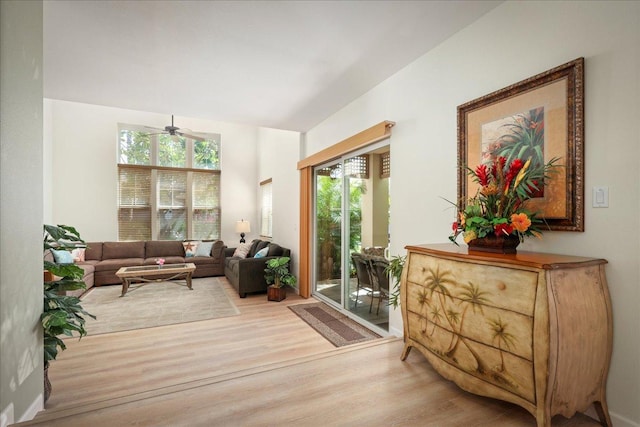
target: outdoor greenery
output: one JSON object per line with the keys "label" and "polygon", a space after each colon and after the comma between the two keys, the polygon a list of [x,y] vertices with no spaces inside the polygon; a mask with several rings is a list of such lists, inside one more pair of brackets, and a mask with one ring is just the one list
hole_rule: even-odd
{"label": "outdoor greenery", "polygon": [[[152,157],[152,136],[149,132],[129,130],[121,130],[119,145],[119,162],[123,164],[138,165],[153,165]],[[173,136],[161,133],[158,137],[158,166],[185,168],[187,164],[187,138],[180,136]],[[219,152],[220,148],[218,141],[203,138],[202,140],[193,139],[193,168],[211,170],[220,170]]]}
{"label": "outdoor greenery", "polygon": [[385,271],[386,273],[390,275],[394,282],[393,289],[389,297],[389,305],[397,308],[400,303],[400,286],[401,278],[404,267],[406,260],[406,256],[393,256],[389,262],[389,264]]}
{"label": "outdoor greenery", "polygon": [[[319,250],[318,262],[331,258],[333,261],[330,271],[323,269],[318,270],[321,274],[320,280],[340,278],[341,265],[342,205],[342,191],[343,179],[323,175],[318,177],[316,191],[316,203],[317,243]],[[367,189],[365,180],[350,177],[349,188],[349,252],[361,252],[361,229],[362,213],[360,203],[362,195],[366,194]]]}
{"label": "outdoor greenery", "polygon": [[[59,337],[62,335],[72,337],[74,332],[78,334],[80,338],[86,335],[84,315],[96,319],[82,308],[81,301],[78,297],[62,295],[62,291],[84,289],[86,285],[83,280],[84,271],[75,264],[57,264],[44,259],[44,270],[55,276],[52,280],[44,281],[44,307],[41,316],[41,322],[44,334],[44,359],[46,364],[51,360],[55,360],[59,350],[66,350],[65,342]],[[45,251],[53,249],[70,251],[85,244],[76,229],[70,226],[60,225],[56,226],[50,225],[45,225],[43,246]]]}

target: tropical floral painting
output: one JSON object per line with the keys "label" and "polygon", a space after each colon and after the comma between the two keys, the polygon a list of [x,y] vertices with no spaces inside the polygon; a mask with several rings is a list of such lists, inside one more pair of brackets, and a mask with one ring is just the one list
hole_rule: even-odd
{"label": "tropical floral painting", "polygon": [[[494,163],[498,157],[506,157],[506,164],[511,164],[516,158],[525,160],[531,158],[531,167],[544,166],[544,144],[545,140],[544,107],[538,107],[521,113],[483,124],[481,128],[481,146],[482,152],[481,157],[482,163]],[[536,191],[531,198],[544,197],[544,188],[541,182]]]}

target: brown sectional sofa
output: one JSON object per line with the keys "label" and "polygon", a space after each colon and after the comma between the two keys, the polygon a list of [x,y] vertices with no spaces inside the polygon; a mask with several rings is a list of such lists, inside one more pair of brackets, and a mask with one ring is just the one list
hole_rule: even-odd
{"label": "brown sectional sofa", "polygon": [[[84,261],[76,262],[85,272],[84,280],[87,286],[87,290],[94,286],[117,284],[122,283],[115,273],[122,267],[146,265],[154,265],[157,258],[164,258],[166,264],[172,264],[189,262],[196,264],[196,269],[193,274],[193,278],[224,275],[225,246],[223,242],[219,240],[214,242],[209,256],[186,257],[184,247],[181,241],[147,241],[125,242],[88,242],[85,252]],[[87,291],[85,290],[68,292],[72,295],[78,295]]]}

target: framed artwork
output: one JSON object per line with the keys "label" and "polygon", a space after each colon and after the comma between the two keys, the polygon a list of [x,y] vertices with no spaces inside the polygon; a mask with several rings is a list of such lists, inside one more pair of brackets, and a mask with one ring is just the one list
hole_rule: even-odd
{"label": "framed artwork", "polygon": [[545,163],[557,157],[559,166],[535,197],[528,202],[528,207],[547,223],[550,230],[573,231],[584,231],[584,57],[572,61],[505,88],[458,106],[458,194],[459,208],[464,209],[469,198],[476,194],[479,186],[467,175],[467,167],[473,168],[486,161],[501,156],[511,159],[516,157]]}

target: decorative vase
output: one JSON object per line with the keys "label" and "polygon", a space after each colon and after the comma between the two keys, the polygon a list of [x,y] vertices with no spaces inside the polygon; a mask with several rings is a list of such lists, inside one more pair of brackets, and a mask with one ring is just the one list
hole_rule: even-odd
{"label": "decorative vase", "polygon": [[275,287],[274,285],[270,285],[267,289],[268,301],[276,301],[278,302],[284,300],[286,297],[286,288],[284,287]]}
{"label": "decorative vase", "polygon": [[44,402],[46,403],[48,400],[51,394],[52,390],[52,386],[50,381],[48,377],[49,362],[45,362],[44,367]]}
{"label": "decorative vase", "polygon": [[474,239],[468,242],[469,251],[474,251],[505,254],[516,254],[516,249],[520,242],[520,238],[516,235],[495,236],[494,234],[480,238]]}

